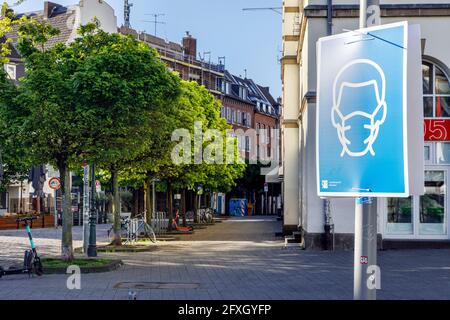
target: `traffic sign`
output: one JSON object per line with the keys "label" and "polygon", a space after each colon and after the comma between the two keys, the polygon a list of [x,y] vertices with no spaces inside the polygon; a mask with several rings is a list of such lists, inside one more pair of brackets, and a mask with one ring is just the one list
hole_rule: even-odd
{"label": "traffic sign", "polygon": [[412,194],[423,194],[423,112],[420,31],[419,27],[400,22],[391,24],[362,29],[319,39],[318,46],[317,125],[317,179],[318,195],[325,197],[407,197]]}
{"label": "traffic sign", "polygon": [[53,190],[59,190],[61,187],[61,183],[60,179],[55,177],[55,178],[50,179],[49,183],[49,187]]}
{"label": "traffic sign", "polygon": [[266,183],[264,185],[264,192],[267,193],[269,192],[269,185],[270,184]]}

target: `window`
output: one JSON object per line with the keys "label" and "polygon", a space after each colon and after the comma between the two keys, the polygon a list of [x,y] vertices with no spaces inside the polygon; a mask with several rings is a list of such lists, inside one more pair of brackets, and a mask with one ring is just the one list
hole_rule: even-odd
{"label": "window", "polygon": [[423,79],[424,105],[424,116],[430,118],[434,117],[439,118],[443,118],[450,117],[450,83],[448,77],[442,69],[436,65],[425,60],[422,65]]}
{"label": "window", "polygon": [[10,64],[5,64],[4,67],[6,73],[11,80],[16,80],[16,65]]}
{"label": "window", "polygon": [[222,118],[226,118],[226,109],[223,105],[221,108],[221,116]]}
{"label": "window", "polygon": [[432,148],[431,144],[426,144],[424,148],[424,157],[425,163],[429,163],[433,160],[431,158],[432,152],[431,148]]}
{"label": "window", "polygon": [[437,164],[450,164],[450,143],[446,142],[439,142],[437,143],[436,144],[436,158]]}

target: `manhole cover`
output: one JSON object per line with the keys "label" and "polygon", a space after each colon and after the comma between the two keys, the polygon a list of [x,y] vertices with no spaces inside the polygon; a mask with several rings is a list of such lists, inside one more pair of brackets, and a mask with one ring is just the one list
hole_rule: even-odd
{"label": "manhole cover", "polygon": [[201,286],[197,283],[183,283],[163,282],[123,282],[115,284],[114,288],[119,289],[197,289]]}

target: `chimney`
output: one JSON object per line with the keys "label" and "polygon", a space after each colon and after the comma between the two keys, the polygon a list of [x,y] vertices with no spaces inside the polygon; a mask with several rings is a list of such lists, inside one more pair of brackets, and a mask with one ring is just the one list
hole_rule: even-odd
{"label": "chimney", "polygon": [[60,5],[49,1],[45,1],[44,4],[44,19],[47,19],[51,17],[53,12],[55,8],[59,7]]}
{"label": "chimney", "polygon": [[184,51],[186,55],[191,56],[195,58],[197,57],[197,40],[190,35],[189,31],[187,31],[186,34],[186,36],[184,37],[182,42]]}

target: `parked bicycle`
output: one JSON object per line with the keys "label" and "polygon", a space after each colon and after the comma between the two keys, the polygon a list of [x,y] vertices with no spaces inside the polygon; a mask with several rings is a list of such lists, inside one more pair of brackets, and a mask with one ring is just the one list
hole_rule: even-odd
{"label": "parked bicycle", "polygon": [[156,235],[152,227],[146,222],[144,217],[143,214],[140,214],[135,217],[138,223],[137,232],[139,239],[143,239],[145,240],[147,239],[154,243],[156,243],[157,242]]}
{"label": "parked bicycle", "polygon": [[[126,239],[125,244],[134,243],[140,240],[148,240],[154,243],[158,242],[157,241],[155,233],[153,229],[145,220],[143,215],[139,213],[135,218],[125,217],[121,217],[121,222],[120,237]],[[114,227],[112,226],[108,231],[108,237],[111,243],[113,241]]]}

